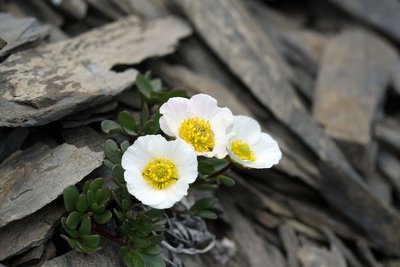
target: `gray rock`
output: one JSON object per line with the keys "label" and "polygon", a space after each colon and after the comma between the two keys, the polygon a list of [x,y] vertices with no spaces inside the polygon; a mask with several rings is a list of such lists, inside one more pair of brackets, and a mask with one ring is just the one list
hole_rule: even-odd
{"label": "gray rock", "polygon": [[40,246],[50,238],[53,232],[53,226],[56,221],[59,220],[65,211],[63,207],[62,203],[55,202],[45,207],[33,214],[29,216],[8,225],[0,229],[0,261],[24,252],[32,248]]}
{"label": "gray rock", "polygon": [[0,27],[1,37],[7,44],[1,49],[0,54],[0,58],[20,50],[26,49],[36,44],[48,35],[49,31],[48,27],[44,25],[34,18],[17,18],[10,14],[6,13],[0,13]]}
{"label": "gray rock", "polygon": [[369,144],[371,140],[371,124],[376,114],[378,106],[384,94],[397,58],[397,53],[393,47],[375,35],[362,29],[352,29],[345,31],[330,41],[325,49],[321,70],[317,82],[314,101],[313,114],[317,121],[324,126],[328,134],[337,139],[352,143],[356,143],[364,146]]}
{"label": "gray rock", "polygon": [[141,21],[135,17],[128,17],[67,40],[45,45],[12,55],[0,65],[0,122],[0,126],[12,127],[41,125],[54,121],[71,113],[104,102],[133,84],[137,71],[133,69],[117,73],[111,70],[115,64],[134,64],[151,57],[164,55],[173,52],[179,39],[189,35],[191,31],[187,24],[177,18],[171,17],[145,22]]}
{"label": "gray rock", "polygon": [[38,210],[58,197],[68,185],[75,184],[80,181],[91,172],[102,164],[103,156],[102,152],[93,152],[87,147],[78,148],[72,145],[67,144],[63,144],[51,149],[47,146],[42,144],[36,144],[15,157],[11,160],[6,160],[0,167],[0,228],[12,221],[23,218]]}
{"label": "gray rock", "polygon": [[383,1],[369,0],[326,0],[339,7],[355,17],[368,24],[383,32],[387,35],[395,39],[400,42],[400,28],[397,26],[400,25],[400,3],[396,0],[387,0]]}

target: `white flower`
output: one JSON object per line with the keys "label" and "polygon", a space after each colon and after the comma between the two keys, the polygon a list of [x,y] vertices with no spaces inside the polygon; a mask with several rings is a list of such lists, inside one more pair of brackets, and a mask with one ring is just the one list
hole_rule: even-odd
{"label": "white flower", "polygon": [[121,165],[125,169],[124,178],[129,192],[144,204],[157,209],[163,209],[172,207],[177,202],[181,200],[187,193],[190,183],[194,182],[198,176],[197,165],[197,157],[192,147],[181,140],[168,141],[160,135],[146,135],[138,138],[133,145],[131,145],[123,155]]}
{"label": "white flower", "polygon": [[193,146],[197,154],[202,156],[224,158],[227,154],[226,147],[231,135],[228,134],[233,124],[233,116],[231,112],[228,108],[221,108],[217,106],[217,100],[205,94],[197,94],[189,99],[178,97],[171,98],[159,108],[162,115],[160,119],[160,128],[166,134],[172,137],[183,140]]}
{"label": "white flower", "polygon": [[261,132],[260,126],[256,120],[246,116],[235,116],[233,130],[235,133],[228,145],[227,149],[231,160],[245,167],[261,169],[262,168],[269,168],[278,163],[282,156],[282,154],[277,143],[270,135]]}

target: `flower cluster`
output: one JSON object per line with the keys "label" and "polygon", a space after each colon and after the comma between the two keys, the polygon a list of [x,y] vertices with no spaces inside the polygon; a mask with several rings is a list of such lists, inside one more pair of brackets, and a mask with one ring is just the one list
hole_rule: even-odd
{"label": "flower cluster", "polygon": [[257,121],[247,116],[234,116],[228,108],[218,107],[216,99],[204,94],[197,94],[189,99],[182,97],[172,97],[160,107],[159,111],[161,116],[159,120],[160,128],[165,135],[148,135],[139,137],[123,154],[121,164],[125,171],[124,177],[128,191],[144,204],[157,209],[163,209],[170,208],[187,194],[190,184],[194,182],[198,176],[198,157],[222,159],[226,157],[234,164],[245,168],[269,168],[278,163],[282,154],[276,141],[269,134],[261,132],[261,128]]}

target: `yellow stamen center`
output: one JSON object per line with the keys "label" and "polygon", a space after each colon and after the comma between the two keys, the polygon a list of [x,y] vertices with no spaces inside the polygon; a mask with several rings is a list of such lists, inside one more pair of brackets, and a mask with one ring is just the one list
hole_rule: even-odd
{"label": "yellow stamen center", "polygon": [[255,159],[254,152],[253,152],[248,144],[240,140],[234,140],[230,145],[230,150],[242,160],[255,161]]}
{"label": "yellow stamen center", "polygon": [[193,118],[189,118],[184,120],[181,125],[180,130],[180,137],[188,143],[192,145],[197,152],[209,152],[213,150],[215,142],[214,139],[214,134],[211,128],[210,123],[208,120],[201,119],[197,117]]}
{"label": "yellow stamen center", "polygon": [[176,166],[174,163],[167,159],[161,158],[157,158],[146,165],[142,173],[145,180],[155,189],[161,190],[167,188],[173,184],[178,180],[178,174]]}

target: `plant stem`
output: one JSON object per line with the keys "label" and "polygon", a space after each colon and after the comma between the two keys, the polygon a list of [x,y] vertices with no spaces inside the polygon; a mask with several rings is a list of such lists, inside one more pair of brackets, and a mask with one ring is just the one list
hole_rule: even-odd
{"label": "plant stem", "polygon": [[232,167],[232,163],[230,161],[227,165],[215,172],[207,176],[207,179],[214,178],[220,175],[221,175],[227,171]]}
{"label": "plant stem", "polygon": [[121,237],[113,234],[109,231],[106,229],[95,223],[93,223],[94,230],[105,237],[113,241],[122,246],[128,246],[128,242]]}

